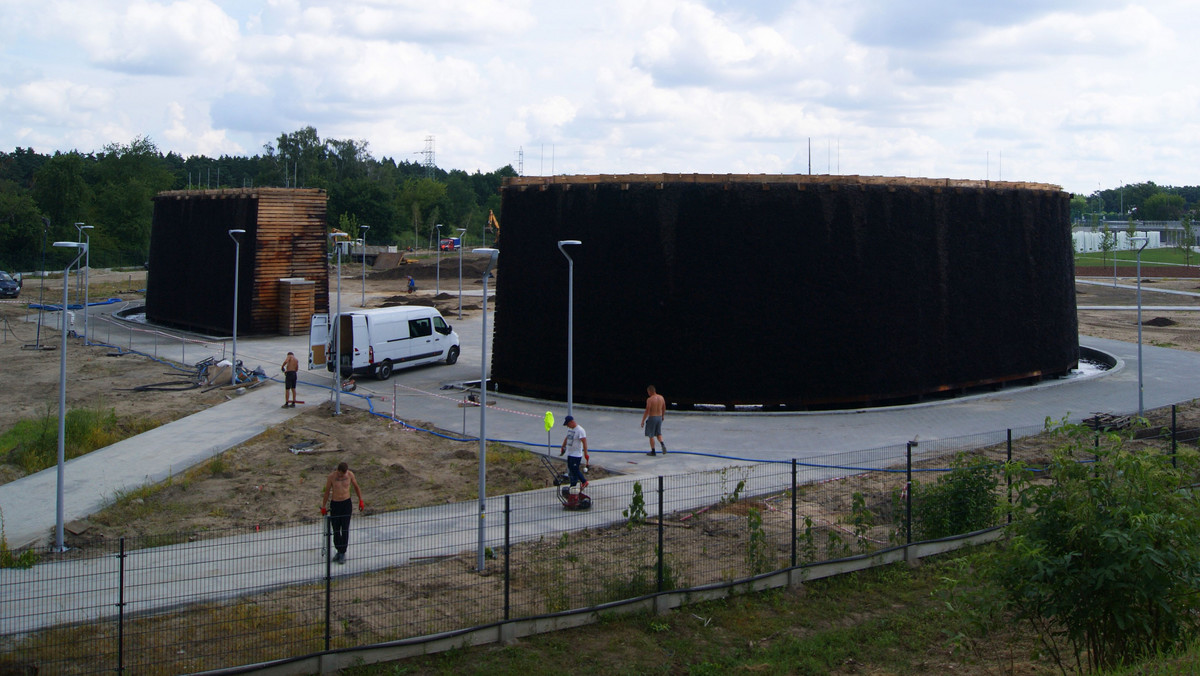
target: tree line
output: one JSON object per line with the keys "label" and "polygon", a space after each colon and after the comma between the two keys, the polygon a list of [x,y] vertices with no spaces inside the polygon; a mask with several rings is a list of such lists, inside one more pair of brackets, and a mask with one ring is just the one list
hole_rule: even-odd
{"label": "tree line", "polygon": [[[112,143],[99,152],[57,151],[49,155],[18,147],[12,153],[0,152],[0,270],[40,270],[44,242],[78,239],[77,222],[96,226],[90,231],[93,266],[141,265],[148,253],[154,194],[164,190],[260,187],[316,187],[328,192],[328,224],[358,237],[365,224],[367,244],[424,248],[437,236],[439,223],[443,235],[452,236],[465,227],[468,242],[492,241],[488,228],[488,211],[500,212],[499,188],[503,178],[518,175],[510,165],[486,173],[445,170],[406,160],[373,157],[365,140],[320,139],[316,129],[310,126],[282,134],[255,156],[182,156],[174,152],[162,153],[148,137],[139,137],[126,144]],[[1143,182],[1071,197],[1072,221],[1098,224],[1105,220],[1178,220],[1200,208],[1200,186],[1175,187]],[[67,254],[46,247],[50,269]]]}
{"label": "tree line", "polygon": [[107,267],[142,264],[148,256],[154,194],[165,190],[270,187],[324,188],[328,196],[328,224],[358,238],[364,231],[369,245],[428,246],[440,224],[442,236],[456,236],[462,227],[469,242],[493,241],[487,224],[489,210],[500,213],[499,188],[503,178],[517,175],[511,165],[486,173],[448,170],[411,161],[372,157],[365,140],[320,139],[316,129],[310,126],[291,133],[284,133],[254,156],[182,156],[173,152],[163,153],[148,137],[138,137],[127,144],[111,143],[98,152],[57,151],[49,155],[18,147],[12,153],[0,152],[0,270],[41,270],[44,246],[47,268],[54,269],[66,254],[49,247],[49,242],[78,239],[77,222],[94,226],[90,233],[92,266]]}
{"label": "tree line", "polygon": [[1151,181],[1095,191],[1089,196],[1073,195],[1071,202],[1072,221],[1077,222],[1096,222],[1108,220],[1176,221],[1187,215],[1194,217],[1200,208],[1200,186],[1159,186]]}

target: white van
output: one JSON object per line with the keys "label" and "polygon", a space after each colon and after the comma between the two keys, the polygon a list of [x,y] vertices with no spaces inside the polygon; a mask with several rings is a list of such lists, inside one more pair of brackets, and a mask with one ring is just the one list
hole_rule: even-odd
{"label": "white van", "polygon": [[367,374],[386,381],[396,369],[442,361],[448,364],[455,364],[460,354],[459,337],[436,309],[429,307],[402,306],[390,308],[372,309],[342,313],[331,327],[328,314],[314,314],[311,322],[309,369],[325,364],[328,371],[334,371],[334,360],[325,358],[336,350],[338,331],[342,332],[340,363],[342,376]]}

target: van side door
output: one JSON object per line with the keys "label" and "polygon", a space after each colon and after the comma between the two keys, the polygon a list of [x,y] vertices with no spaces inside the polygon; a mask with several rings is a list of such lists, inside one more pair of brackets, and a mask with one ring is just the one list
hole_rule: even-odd
{"label": "van side door", "polygon": [[316,313],[311,316],[310,327],[308,369],[311,370],[317,367],[325,367],[327,360],[327,346],[330,334],[330,322],[328,313]]}
{"label": "van side door", "polygon": [[409,320],[409,325],[412,347],[410,358],[413,362],[420,362],[440,358],[442,354],[442,349],[440,343],[441,334],[435,333],[433,329],[432,318],[427,316]]}

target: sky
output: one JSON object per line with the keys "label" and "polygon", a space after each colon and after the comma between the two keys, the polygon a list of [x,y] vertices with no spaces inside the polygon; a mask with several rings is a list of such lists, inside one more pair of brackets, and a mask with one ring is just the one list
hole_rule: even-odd
{"label": "sky", "polygon": [[1078,194],[1149,180],[1161,185],[1200,185],[1200,87],[1193,68],[1200,62],[1200,1],[1184,0],[318,0],[0,0],[0,148],[91,152],[146,136],[162,151],[187,155],[255,155],[281,134],[312,125],[322,138],[365,141],[373,157],[421,162],[430,139],[438,167],[487,172],[510,164],[524,175],[664,173],[800,173],[1050,182]]}

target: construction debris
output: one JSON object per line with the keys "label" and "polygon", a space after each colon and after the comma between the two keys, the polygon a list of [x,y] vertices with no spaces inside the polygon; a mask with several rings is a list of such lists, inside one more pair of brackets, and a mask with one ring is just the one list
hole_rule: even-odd
{"label": "construction debris", "polygon": [[1092,417],[1084,419],[1083,423],[1095,430],[1114,430],[1125,429],[1131,426],[1134,420],[1134,416],[1130,415],[1117,415],[1109,413],[1096,412]]}
{"label": "construction debris", "polygon": [[295,455],[304,454],[311,454],[334,453],[342,452],[344,450],[339,448],[335,449],[322,449],[324,442],[316,440],[310,440],[291,445],[288,450]]}

